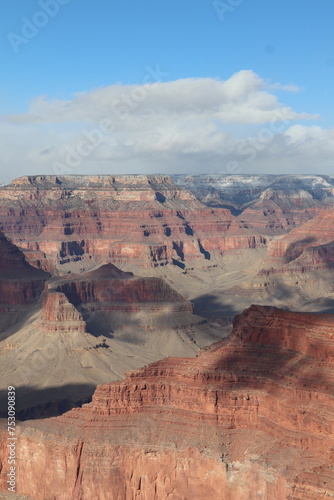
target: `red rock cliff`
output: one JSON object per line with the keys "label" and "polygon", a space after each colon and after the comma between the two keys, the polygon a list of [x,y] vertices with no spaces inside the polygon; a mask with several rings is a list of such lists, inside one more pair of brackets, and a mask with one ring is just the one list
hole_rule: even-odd
{"label": "red rock cliff", "polygon": [[163,280],[159,278],[144,278],[136,277],[131,273],[124,273],[112,264],[107,264],[94,271],[86,273],[69,275],[65,278],[56,280],[53,285],[58,291],[62,292],[67,296],[71,303],[77,306],[81,304],[88,304],[95,310],[111,311],[116,310],[136,311],[145,306],[152,310],[158,310],[168,305],[171,307],[170,312],[183,311],[192,313],[193,307],[191,303],[186,300]]}
{"label": "red rock cliff", "polygon": [[0,189],[0,228],[16,243],[25,248],[31,263],[47,270],[56,270],[67,273],[65,267],[81,261],[83,270],[92,265],[91,259],[102,264],[111,260],[116,263],[134,262],[141,266],[156,266],[168,263],[208,266],[208,261],[220,258],[223,252],[240,248],[252,248],[266,246],[266,240],[257,226],[235,218],[226,208],[209,208],[198,201],[193,193],[186,189],[178,186],[167,176],[62,176],[35,176],[16,179],[11,185]]}
{"label": "red rock cliff", "polygon": [[44,292],[43,305],[39,321],[37,326],[41,328],[45,331],[56,332],[72,332],[70,331],[82,332],[86,332],[86,325],[80,312],[70,303],[65,294],[58,292],[50,291],[46,288]]}
{"label": "red rock cliff", "polygon": [[[98,386],[91,403],[55,419],[33,423],[27,422],[20,426],[18,443],[19,459],[18,491],[42,499],[55,497],[62,500],[91,499],[160,500],[164,498],[250,500],[254,498],[269,500],[316,500],[334,495],[334,476],[333,472],[334,446],[333,349],[334,317],[292,313],[267,307],[253,306],[236,318],[233,332],[229,338],[201,351],[197,358],[169,358],[130,373],[123,382]],[[4,429],[2,437],[7,437]]]}

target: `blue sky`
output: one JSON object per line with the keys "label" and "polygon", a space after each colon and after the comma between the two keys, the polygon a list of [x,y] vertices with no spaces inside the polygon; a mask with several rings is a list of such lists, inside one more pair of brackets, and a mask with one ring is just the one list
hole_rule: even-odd
{"label": "blue sky", "polygon": [[[330,0],[225,0],[117,0],[6,0],[0,4],[0,44],[2,67],[0,82],[1,132],[4,154],[0,164],[2,172],[13,170],[12,176],[37,173],[144,172],[185,172],[224,171],[234,173],[286,173],[332,173],[334,145],[332,108],[334,61],[334,2]],[[112,132],[103,130],[101,140],[97,137],[91,153],[81,142],[87,133],[99,128],[102,118],[115,122]],[[125,98],[127,94],[129,112],[126,117],[114,116],[110,104]],[[240,140],[256,145],[253,153],[245,154],[247,147]],[[133,102],[133,90],[144,95]],[[71,162],[69,151],[78,157]],[[100,112],[93,111],[95,102]]]}

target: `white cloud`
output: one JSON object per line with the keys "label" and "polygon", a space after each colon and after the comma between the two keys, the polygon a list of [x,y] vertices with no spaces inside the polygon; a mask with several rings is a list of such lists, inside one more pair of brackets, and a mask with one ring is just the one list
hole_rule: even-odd
{"label": "white cloud", "polygon": [[294,93],[298,93],[302,91],[303,89],[303,88],[294,84],[283,85],[279,83],[276,83],[269,86],[269,88],[273,90],[289,92]]}
{"label": "white cloud", "polygon": [[190,119],[197,118],[210,121],[217,120],[227,123],[263,123],[267,121],[275,120],[275,111],[284,112],[286,117],[291,120],[297,119],[314,118],[314,116],[296,113],[290,108],[281,106],[275,96],[267,92],[265,82],[251,70],[245,70],[237,73],[227,80],[223,81],[207,78],[195,78],[183,79],[171,82],[148,83],[144,85],[113,85],[76,96],[70,101],[48,100],[46,96],[40,96],[31,103],[29,112],[24,114],[7,116],[7,120],[13,123],[38,123],[95,122],[107,117],[119,123],[119,116],[127,107],[131,114],[131,120],[121,120],[130,122],[137,118],[162,118],[166,116],[175,119]]}
{"label": "white cloud", "polygon": [[[2,152],[2,171],[10,171],[15,176],[26,174],[53,173],[166,172],[224,170],[226,164],[237,162],[239,170],[245,172],[273,172],[279,168],[283,157],[286,170],[291,174],[291,168],[313,169],[311,163],[321,158],[315,167],[322,165],[329,169],[333,152],[333,132],[324,130],[319,127],[305,127],[297,123],[303,120],[317,119],[319,116],[295,112],[292,108],[283,105],[271,91],[281,89],[294,92],[295,86],[269,85],[252,71],[244,69],[225,81],[208,78],[191,78],[168,82],[147,83],[143,85],[114,85],[75,95],[73,99],[65,101],[49,99],[45,96],[40,96],[31,103],[29,111],[24,114],[6,116],[0,122],[0,145]],[[238,139],[231,131],[231,125],[238,126]],[[249,134],[251,128],[253,137],[240,139],[242,132]]]}

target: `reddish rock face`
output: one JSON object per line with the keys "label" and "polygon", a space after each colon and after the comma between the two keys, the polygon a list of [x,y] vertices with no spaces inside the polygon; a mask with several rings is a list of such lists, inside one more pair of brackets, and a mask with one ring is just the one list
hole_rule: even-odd
{"label": "reddish rock face", "polygon": [[[333,349],[334,317],[285,312],[267,307],[253,306],[235,319],[233,332],[230,337],[202,351],[197,358],[168,358],[129,373],[124,381],[98,387],[91,403],[54,419],[20,425],[17,445],[19,469],[17,491],[45,500],[51,492],[58,499],[127,499],[159,500],[163,498],[217,498],[235,500],[257,498],[268,500],[316,500],[334,495],[333,453],[334,447]],[[1,432],[3,451],[6,444],[6,429]]]}
{"label": "reddish rock face", "polygon": [[12,306],[19,306],[31,304],[39,297],[44,287],[44,282],[49,278],[48,274],[29,265],[26,261],[23,253],[2,234],[0,232],[0,310],[5,311]]}
{"label": "reddish rock face", "polygon": [[305,223],[300,227],[293,230],[288,234],[274,241],[269,245],[268,252],[268,258],[282,258],[286,264],[296,259],[302,254],[305,249],[312,247],[317,247],[334,241],[334,227],[333,223],[334,219],[334,212],[331,210],[327,210],[322,212],[315,218]]}
{"label": "reddish rock face", "polygon": [[[97,384],[117,380],[123,376],[124,371],[138,367],[168,355],[195,355],[200,347],[221,338],[223,334],[221,328],[194,314],[191,302],[186,300],[160,278],[141,278],[122,271],[110,264],[88,273],[66,275],[66,277],[49,279],[45,286],[41,300],[33,306],[25,308],[21,316],[12,305],[15,313],[1,315],[2,340],[0,347],[0,366],[2,385],[0,389],[0,416],[6,415],[5,391],[8,385],[14,385],[18,392],[17,416],[25,419],[58,414],[89,399]],[[33,269],[37,275],[44,272]],[[23,291],[25,282],[20,282]]]}
{"label": "reddish rock face", "polygon": [[91,272],[71,275],[54,281],[51,286],[66,295],[70,302],[76,306],[90,304],[92,309],[103,311],[123,310],[130,311],[135,311],[140,310],[141,305],[148,306],[150,310],[157,310],[168,305],[172,306],[171,312],[184,311],[192,313],[193,307],[189,301],[185,301],[183,297],[160,278],[144,278],[136,277],[131,273],[127,272],[123,272],[113,265],[109,264],[100,267],[99,269]]}
{"label": "reddish rock face", "polygon": [[[174,184],[169,176],[33,176],[16,179],[11,185],[0,189],[0,227],[13,242],[23,248],[29,264],[55,275],[63,275],[69,272],[82,272],[110,262],[122,267],[126,266],[140,275],[144,273],[140,268],[157,268],[168,265],[177,266],[179,273],[183,270],[195,269],[195,273],[215,267],[223,268],[222,260],[238,252],[253,250],[260,255],[269,246],[269,254],[263,266],[267,274],[272,273],[271,268],[278,268],[277,258],[286,262],[303,250],[303,243],[290,244],[286,239],[270,242],[273,237],[287,232],[314,217],[322,209],[330,206],[331,201],[319,201],[303,189],[266,189],[258,187],[250,204],[241,212],[222,208],[221,198],[213,208],[205,205],[187,188]],[[191,295],[191,287],[187,285],[186,293]],[[311,259],[318,259],[316,252]]]}
{"label": "reddish rock face", "polygon": [[[314,298],[317,297],[317,291],[327,279],[331,280],[331,270],[334,264],[334,214],[333,210],[327,210],[322,212],[313,219],[303,224],[298,228],[294,229],[289,233],[269,242],[267,254],[262,263],[263,267],[259,273],[260,277],[266,276],[270,277],[265,286],[275,285],[278,280],[285,283],[300,285],[304,297]],[[331,293],[329,288],[326,295]],[[321,271],[329,271],[327,274]],[[314,283],[311,287],[311,282]]]}
{"label": "reddish rock face", "polygon": [[[169,317],[170,325],[177,326],[181,328],[199,322],[200,318],[193,316],[193,306],[191,302],[186,300],[165,282],[159,278],[145,278],[135,277],[131,272],[123,272],[113,265],[109,264],[89,273],[75,274],[54,280],[45,287],[41,314],[37,326],[44,331],[53,332],[83,332],[87,330],[84,318],[88,318],[90,323],[101,313],[126,313],[123,319],[124,325],[130,321],[131,313],[145,312],[147,323],[146,327],[150,329],[154,326],[154,313],[160,313],[158,321],[162,321],[161,313],[165,312],[166,321]],[[110,331],[115,320],[113,316],[103,315],[105,326],[110,319]],[[177,318],[179,313],[181,317],[179,326]],[[182,324],[187,317],[186,325]],[[138,323],[137,329],[141,328]]]}
{"label": "reddish rock face", "polygon": [[139,176],[93,177],[77,176],[73,177],[38,176],[17,178],[12,184],[1,189],[0,211],[1,229],[18,244],[26,249],[26,255],[30,263],[51,272],[67,272],[69,266],[82,261],[81,269],[88,269],[94,263],[106,263],[111,260],[117,264],[133,263],[145,267],[164,265],[168,263],[182,266],[193,263],[206,267],[211,259],[220,258],[223,252],[243,248],[264,247],[267,242],[263,235],[268,233],[266,225],[268,221],[256,223],[253,213],[245,220],[233,216],[229,210],[221,208],[210,208],[198,201],[193,193],[186,189],[175,185],[168,176]]}
{"label": "reddish rock face", "polygon": [[70,332],[74,331],[79,332],[86,332],[86,325],[80,312],[69,301],[65,294],[58,292],[50,291],[46,288],[44,293],[42,310],[39,322],[36,326],[40,328],[44,331],[53,332]]}

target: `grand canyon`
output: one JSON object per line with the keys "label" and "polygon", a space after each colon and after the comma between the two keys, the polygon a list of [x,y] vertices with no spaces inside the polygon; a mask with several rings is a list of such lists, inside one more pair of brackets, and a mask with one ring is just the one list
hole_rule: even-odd
{"label": "grand canyon", "polygon": [[[0,188],[0,489],[0,498],[47,500],[216,500],[315,500],[334,497],[334,228],[334,176],[306,175],[200,175],[55,175],[23,176]],[[7,494],[7,387],[16,389],[16,446],[17,460],[16,495]]]}

